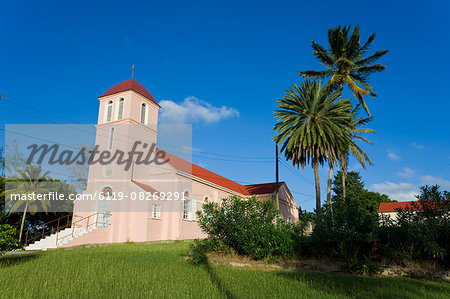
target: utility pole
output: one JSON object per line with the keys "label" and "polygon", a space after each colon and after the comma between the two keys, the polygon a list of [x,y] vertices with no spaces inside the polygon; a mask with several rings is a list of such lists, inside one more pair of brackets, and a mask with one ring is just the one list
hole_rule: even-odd
{"label": "utility pole", "polygon": [[275,146],[276,154],[276,205],[279,210],[279,174],[278,159],[279,161],[278,152],[278,145],[276,142]]}

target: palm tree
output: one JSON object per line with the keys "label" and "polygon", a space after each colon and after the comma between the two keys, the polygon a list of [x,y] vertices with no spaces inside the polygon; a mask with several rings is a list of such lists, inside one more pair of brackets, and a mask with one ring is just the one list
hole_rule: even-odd
{"label": "palm tree", "polygon": [[370,165],[374,165],[373,164],[369,157],[354,141],[361,141],[366,142],[372,144],[372,142],[366,138],[360,135],[362,134],[373,133],[377,133],[374,129],[363,128],[367,123],[371,121],[374,117],[358,118],[356,116],[356,108],[352,113],[354,117],[353,119],[354,129],[350,132],[352,140],[349,145],[349,149],[341,156],[340,161],[341,159],[342,176],[343,192],[342,197],[345,201],[346,191],[346,187],[345,183],[347,174],[347,170],[349,154],[352,154],[360,163],[365,170],[366,167],[366,160]]}
{"label": "palm tree", "polygon": [[338,26],[328,30],[328,39],[329,47],[328,52],[325,48],[313,41],[312,42],[313,53],[316,57],[327,69],[322,71],[309,70],[299,72],[305,78],[324,78],[331,77],[330,82],[335,88],[347,85],[353,93],[366,112],[370,117],[370,113],[363,97],[369,93],[372,97],[377,97],[369,83],[369,76],[374,73],[380,72],[385,70],[385,66],[373,63],[389,52],[389,50],[379,50],[367,57],[364,56],[368,51],[375,37],[375,33],[370,36],[364,46],[360,42],[359,26],[358,24],[350,35],[351,26]]}
{"label": "palm tree", "polygon": [[293,161],[291,165],[304,168],[310,161],[314,169],[316,196],[316,211],[320,213],[320,187],[318,167],[329,160],[337,161],[337,155],[342,149],[346,148],[351,140],[349,132],[353,129],[350,99],[335,101],[342,94],[342,89],[331,91],[331,84],[326,84],[322,89],[322,81],[307,80],[299,86],[295,84],[286,91],[286,95],[278,101],[279,110],[273,111],[278,122],[273,129],[277,134],[274,139],[278,145],[282,145],[280,152],[284,152],[286,158]]}
{"label": "palm tree", "polygon": [[[16,187],[13,189],[9,189],[5,191],[6,198],[10,198],[12,194],[23,194],[27,196],[34,193],[35,194],[44,193],[48,191],[45,187],[45,182],[49,172],[41,173],[42,171],[41,166],[37,166],[29,164],[24,170],[17,170],[20,176],[18,180],[12,180],[12,184]],[[24,225],[26,214],[30,207],[29,208],[30,203],[34,205],[41,204],[45,210],[45,205],[49,205],[49,201],[39,201],[19,200],[15,200],[8,208],[10,213],[22,210],[23,208],[23,213],[20,230],[19,237],[19,243],[21,242]],[[35,212],[36,207],[32,207],[32,212]]]}

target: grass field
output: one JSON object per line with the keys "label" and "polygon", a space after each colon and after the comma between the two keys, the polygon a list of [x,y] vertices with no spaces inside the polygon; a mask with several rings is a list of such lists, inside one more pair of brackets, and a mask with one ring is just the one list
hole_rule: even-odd
{"label": "grass field", "polygon": [[283,271],[267,271],[231,268],[226,266],[191,266],[184,259],[189,243],[185,242],[138,244],[123,244],[62,249],[52,251],[0,257],[0,298],[109,298],[113,297],[140,298],[160,297],[171,298],[329,298],[449,298],[450,283],[408,279],[357,277],[348,275],[321,273],[302,273]]}

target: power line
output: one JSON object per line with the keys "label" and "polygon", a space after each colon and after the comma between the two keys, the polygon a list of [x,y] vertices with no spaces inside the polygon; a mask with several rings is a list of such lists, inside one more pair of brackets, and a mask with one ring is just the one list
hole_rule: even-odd
{"label": "power line", "polygon": [[297,172],[293,170],[282,160],[280,160],[281,164],[292,173],[303,180],[304,181],[309,184],[314,185],[311,181],[304,176]]}
{"label": "power line", "polygon": [[[227,157],[243,159],[247,159],[262,160],[261,162],[265,163],[267,162],[272,162],[267,160],[273,157],[265,156],[246,156],[232,155],[222,154],[197,150],[195,150],[201,154],[221,156],[222,157]],[[83,124],[79,122],[68,118],[58,116],[38,109],[30,107],[14,102],[7,98],[2,99],[12,104],[20,106],[30,110],[32,110],[55,117],[72,122],[79,124]],[[38,119],[56,124],[60,124],[55,121],[40,117],[35,115],[22,112],[6,107],[2,107],[5,109],[21,115],[26,115]],[[200,156],[198,155],[192,154],[192,156],[200,158],[221,160],[231,162],[250,162],[248,161],[219,159],[211,157]],[[161,145],[171,147],[170,145],[161,144]],[[128,137],[130,137],[119,133],[116,134],[121,135]],[[259,162],[258,160],[254,162]],[[125,140],[121,140],[125,142]],[[105,137],[105,135],[102,136]],[[92,132],[87,132],[90,133]]]}

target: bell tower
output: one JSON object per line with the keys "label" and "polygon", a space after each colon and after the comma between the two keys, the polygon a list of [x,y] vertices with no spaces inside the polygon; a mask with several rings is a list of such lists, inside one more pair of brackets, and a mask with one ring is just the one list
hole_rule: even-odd
{"label": "bell tower", "polygon": [[145,125],[156,126],[158,119],[158,113],[160,106],[147,89],[146,89],[134,79],[130,79],[119,83],[109,89],[102,95],[98,98],[100,101],[100,105],[98,119],[98,124],[131,122],[138,123]]}
{"label": "bell tower", "polygon": [[[148,151],[152,146],[156,147],[157,135],[158,112],[160,107],[149,91],[134,79],[130,79],[119,83],[109,89],[102,95],[98,98],[100,102],[98,117],[98,121],[96,127],[96,138],[95,143],[99,151],[110,151],[112,156],[118,152],[122,152],[125,158],[133,148],[143,151]],[[116,159],[111,165],[91,165],[89,169],[89,177],[93,179],[103,178],[128,180],[133,179],[136,170],[134,165],[128,168],[121,164],[117,165]],[[136,157],[132,157],[133,161],[136,161]]]}

